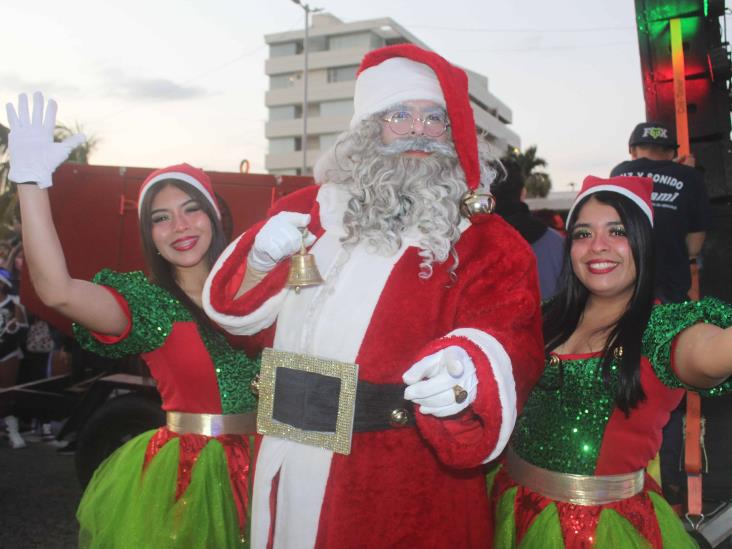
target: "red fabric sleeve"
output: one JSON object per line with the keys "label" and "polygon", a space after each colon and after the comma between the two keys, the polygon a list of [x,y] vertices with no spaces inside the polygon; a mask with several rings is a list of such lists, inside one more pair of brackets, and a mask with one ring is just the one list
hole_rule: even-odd
{"label": "red fabric sleeve", "polygon": [[[470,281],[462,293],[454,328],[473,328],[491,336],[501,345],[510,358],[518,413],[543,370],[543,347],[539,290],[534,256],[527,244],[512,230],[508,230],[500,220],[488,220],[486,228],[473,227],[464,234],[465,248],[476,251],[472,254],[458,248],[459,260],[468,268],[458,276],[464,276]],[[467,338],[444,338],[426,348],[422,357],[447,345],[456,344],[464,348],[474,362],[478,378],[478,390],[476,399],[466,411],[451,418],[442,418],[416,413],[418,427],[445,463],[461,467],[476,465],[485,460],[494,450],[504,418],[492,364],[479,345]]]}
{"label": "red fabric sleeve", "polygon": [[106,286],[100,286],[110,292],[117,302],[127,319],[127,325],[123,333],[118,336],[116,336],[98,333],[90,330],[89,333],[101,343],[109,345],[117,343],[125,339],[130,333],[132,326],[132,318],[128,303],[122,295],[113,288]]}
{"label": "red fabric sleeve", "polygon": [[[242,283],[246,270],[246,259],[257,234],[265,223],[265,220],[255,225],[242,235],[231,254],[215,273],[211,284],[210,303],[218,313],[236,316],[244,316],[250,314],[284,287],[289,271],[289,262],[281,262],[257,285],[238,298],[234,298]],[[318,237],[323,233],[319,223],[317,203],[315,199],[319,188],[315,186],[310,186],[283,197],[270,210],[268,218],[283,211],[290,211],[311,214],[310,231]]]}

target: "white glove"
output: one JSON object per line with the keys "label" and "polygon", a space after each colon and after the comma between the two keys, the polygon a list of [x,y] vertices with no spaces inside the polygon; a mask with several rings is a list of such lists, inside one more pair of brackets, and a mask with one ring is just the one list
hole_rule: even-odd
{"label": "white glove", "polygon": [[469,406],[476,399],[478,380],[475,367],[471,358],[463,348],[456,346],[449,346],[420,360],[403,374],[403,380],[408,386],[405,391],[405,399],[410,400],[420,406],[419,411],[424,414],[429,414],[439,417],[445,417],[457,414]]}
{"label": "white glove", "polygon": [[249,254],[247,261],[247,265],[259,272],[268,272],[273,269],[278,262],[294,254],[300,250],[303,239],[306,247],[312,245],[316,239],[314,235],[309,234],[303,238],[302,229],[306,228],[310,221],[310,215],[300,213],[284,211],[270,218],[260,230],[255,238],[254,244]]}
{"label": "white glove", "polygon": [[72,135],[60,143],[54,143],[54,134],[57,106],[54,100],[49,99],[44,120],[44,99],[40,91],[33,94],[33,107],[32,118],[29,114],[27,94],[20,94],[18,101],[18,113],[10,102],[6,105],[8,121],[10,130],[8,148],[10,156],[10,170],[7,178],[16,183],[35,182],[42,189],[52,186],[52,173],[68,156],[72,150],[85,142],[85,137],[81,134]]}

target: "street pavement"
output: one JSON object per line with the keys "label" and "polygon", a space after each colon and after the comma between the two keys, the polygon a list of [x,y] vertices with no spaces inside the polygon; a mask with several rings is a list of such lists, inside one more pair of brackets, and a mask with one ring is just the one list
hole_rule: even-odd
{"label": "street pavement", "polygon": [[40,441],[38,437],[23,434],[29,445],[24,449],[12,450],[5,438],[0,439],[0,549],[30,549],[35,548],[58,549],[71,549],[77,546],[78,529],[75,513],[81,494],[81,489],[76,479],[73,455],[60,455],[51,444]]}

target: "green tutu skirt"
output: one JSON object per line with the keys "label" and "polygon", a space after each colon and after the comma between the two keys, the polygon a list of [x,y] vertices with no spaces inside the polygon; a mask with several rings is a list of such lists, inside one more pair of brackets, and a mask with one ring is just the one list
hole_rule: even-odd
{"label": "green tutu skirt", "polygon": [[[189,462],[181,461],[181,445],[187,442],[176,436],[169,437],[145,465],[148,446],[158,431],[148,431],[127,442],[104,461],[97,470],[84,493],[76,515],[80,525],[79,546],[84,549],[149,548],[161,549],[168,548],[240,548],[248,545],[241,519],[242,512],[236,503],[224,444],[215,438],[203,437],[189,471],[185,471]],[[188,476],[189,480],[181,494],[179,474]],[[248,449],[248,439],[239,441]],[[248,480],[248,456],[246,474]]]}
{"label": "green tutu skirt", "polygon": [[516,484],[503,468],[499,467],[487,478],[495,522],[494,548],[502,549],[697,549],[698,545],[686,532],[681,521],[665,500],[655,489],[655,485],[650,478],[646,477],[647,488],[635,496],[615,503],[595,506],[581,506],[553,501]]}

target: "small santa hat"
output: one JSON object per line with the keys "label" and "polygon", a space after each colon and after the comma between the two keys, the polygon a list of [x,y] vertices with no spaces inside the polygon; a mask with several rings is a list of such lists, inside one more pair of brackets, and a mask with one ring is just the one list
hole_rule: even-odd
{"label": "small santa hat", "polygon": [[374,50],[366,54],[359,68],[355,87],[354,102],[354,115],[351,121],[351,128],[375,113],[381,112],[398,103],[410,100],[430,100],[446,108],[450,122],[453,142],[469,189],[474,190],[480,186],[480,168],[477,144],[477,133],[468,91],[468,79],[465,71],[451,64],[441,56],[411,44],[400,44]]}
{"label": "small santa hat", "polygon": [[573,212],[578,203],[584,198],[594,193],[603,191],[614,192],[622,195],[628,198],[635,203],[648,218],[653,227],[653,209],[651,198],[653,187],[653,182],[651,178],[646,177],[624,176],[613,177],[606,179],[600,178],[593,176],[587,176],[584,180],[580,191],[576,197],[567,215],[567,229]]}
{"label": "small santa hat", "polygon": [[141,212],[142,202],[147,192],[156,184],[162,181],[172,179],[179,180],[191,185],[199,191],[211,203],[218,218],[221,219],[221,214],[218,206],[210,179],[205,172],[188,164],[183,163],[154,171],[146,178],[141,187],[138,198],[138,216]]}

